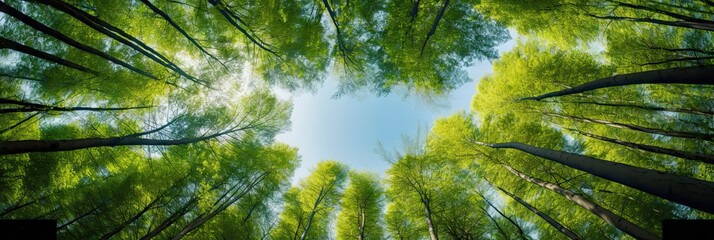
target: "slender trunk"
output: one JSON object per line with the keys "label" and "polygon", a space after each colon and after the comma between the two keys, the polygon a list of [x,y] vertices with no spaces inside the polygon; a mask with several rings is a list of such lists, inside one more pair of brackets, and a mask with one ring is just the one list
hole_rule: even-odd
{"label": "slender trunk", "polygon": [[197,205],[197,198],[194,197],[187,202],[175,211],[156,228],[151,231],[141,238],[141,240],[146,240],[151,239],[155,237],[167,228],[172,225],[182,217],[185,215],[193,208]]}
{"label": "slender trunk", "polygon": [[0,114],[6,113],[23,112],[34,112],[41,111],[39,112],[54,111],[93,111],[97,112],[104,111],[121,111],[126,110],[141,109],[152,108],[152,106],[123,107],[65,107],[45,105],[4,98],[0,98],[0,104],[6,104],[19,105],[24,107],[18,108],[6,108],[0,109]]}
{"label": "slender trunk", "polygon": [[183,29],[167,14],[154,5],[148,0],[140,0],[155,13],[159,15],[188,40],[197,48],[206,55],[220,63],[224,68],[228,68],[224,64],[213,55],[206,50],[192,37]]}
{"label": "slender trunk", "polygon": [[591,14],[587,14],[588,16],[593,17],[598,19],[615,20],[621,21],[642,22],[664,25],[668,26],[677,27],[687,28],[701,30],[714,31],[714,27],[712,24],[704,23],[693,21],[680,20],[672,21],[660,20],[662,19],[644,18],[623,17],[615,16],[599,16]]}
{"label": "slender trunk", "polygon": [[656,146],[641,144],[620,140],[597,135],[590,133],[581,131],[576,129],[564,128],[566,129],[589,137],[608,142],[613,143],[632,148],[646,151],[656,153],[668,155],[685,159],[693,160],[701,162],[710,164],[714,164],[714,156],[706,154],[683,151],[674,149],[664,148]]}
{"label": "slender trunk", "polygon": [[709,56],[705,57],[687,57],[675,58],[658,61],[653,62],[649,62],[638,64],[640,66],[655,65],[669,63],[674,62],[691,61],[695,61],[699,62],[703,60],[707,60],[714,59],[714,56]]}
{"label": "slender trunk", "polygon": [[616,1],[611,1],[616,3],[620,6],[628,7],[633,9],[637,9],[646,11],[665,15],[673,18],[681,20],[685,22],[690,22],[702,25],[703,26],[707,26],[708,29],[714,29],[714,22],[707,20],[692,17],[672,12],[663,10],[661,9],[638,5]]}
{"label": "slender trunk", "polygon": [[251,181],[247,187],[241,190],[237,190],[232,193],[228,199],[219,205],[212,211],[204,216],[200,216],[190,222],[177,234],[171,239],[175,240],[183,238],[185,235],[196,229],[206,222],[222,212],[231,205],[240,199],[253,189],[257,185],[265,179],[269,172],[265,172],[258,176],[255,180]]}
{"label": "slender trunk", "polygon": [[714,214],[714,202],[709,200],[714,198],[714,182],[710,182],[678,175],[599,159],[583,155],[575,154],[562,151],[547,149],[516,142],[507,142],[509,143],[487,144],[482,144],[494,148],[512,148],[574,168],[611,181],[617,182],[650,194],[697,209]]}
{"label": "slender trunk", "polygon": [[34,204],[37,200],[32,200],[34,201],[31,201],[21,204],[10,207],[4,210],[0,213],[0,217],[2,217],[10,213],[21,209],[30,205]]}
{"label": "slender trunk", "polygon": [[365,216],[364,209],[361,209],[360,212],[361,216],[359,228],[359,240],[364,240],[365,236],[364,238],[365,220]]}
{"label": "slender trunk", "polygon": [[92,214],[100,208],[98,207],[96,207],[88,211],[65,223],[57,227],[56,231],[61,231],[61,230],[78,221],[83,218],[88,216]]}
{"label": "slender trunk", "polygon": [[102,138],[92,138],[61,140],[31,140],[9,141],[0,142],[0,155],[28,153],[31,152],[49,152],[68,151],[80,149],[108,146],[114,147],[119,146],[154,145],[163,146],[176,145],[180,145],[199,142],[215,138],[227,134],[243,130],[247,128],[241,128],[224,131],[205,136],[192,138],[172,139],[165,140],[163,139],[153,139],[141,138],[135,134],[127,136]]}
{"label": "slender trunk", "polygon": [[[410,14],[410,23],[411,23],[413,23],[418,15],[420,2],[422,0],[417,0],[415,1],[414,1]],[[410,24],[410,28],[411,28],[411,24]]]}
{"label": "slender trunk", "polygon": [[576,234],[571,230],[561,224],[557,221],[546,214],[540,211],[517,196],[503,189],[504,188],[496,187],[500,190],[512,198],[531,211],[535,213],[559,231],[571,239],[575,240],[582,239]]}
{"label": "slender trunk", "polygon": [[159,202],[159,201],[162,197],[162,195],[160,195],[142,209],[136,214],[132,217],[128,219],[105,234],[99,239],[103,240],[108,239],[118,233],[122,230],[127,226],[137,220],[147,212],[152,209],[155,204]]}
{"label": "slender trunk", "polygon": [[157,77],[147,72],[137,68],[125,62],[105,53],[104,52],[78,42],[71,38],[35,20],[1,1],[0,2],[0,11],[5,13],[19,20],[32,28],[51,36],[69,45],[86,52],[98,56],[114,63],[122,66],[134,72],[156,80]]}
{"label": "slender trunk", "polygon": [[435,33],[437,29],[439,23],[442,18],[445,11],[449,3],[449,0],[444,0],[431,27],[430,31],[428,32],[426,37],[422,45],[421,49],[420,54],[423,54],[425,48],[429,40]]}
{"label": "slender trunk", "polygon": [[527,239],[525,236],[525,234],[521,227],[511,218],[506,215],[502,212],[494,205],[483,195],[480,192],[476,191],[477,194],[491,207],[500,215],[507,220],[513,225],[514,225],[519,232],[519,234],[523,240]]}
{"label": "slender trunk", "polygon": [[316,214],[316,210],[314,208],[310,213],[309,217],[308,215],[308,220],[304,229],[304,230],[301,235],[300,240],[305,240],[306,238],[315,214]]}
{"label": "slender trunk", "polygon": [[603,120],[580,117],[551,113],[544,113],[545,115],[571,119],[580,121],[585,122],[602,124],[608,126],[619,128],[624,128],[642,132],[652,134],[664,135],[667,136],[684,138],[704,140],[707,141],[714,141],[714,134],[691,132],[674,131],[670,130],[666,130],[655,128],[645,127],[637,125],[624,123],[614,122]]}
{"label": "slender trunk", "polygon": [[349,56],[348,54],[348,50],[344,43],[343,36],[343,34],[340,28],[340,26],[337,19],[336,13],[332,8],[328,1],[329,0],[322,0],[322,2],[327,11],[332,23],[335,28],[337,43],[338,48],[342,56],[343,60],[345,64],[350,63],[355,64]]}
{"label": "slender trunk", "polygon": [[438,236],[436,227],[433,222],[432,219],[432,214],[430,206],[430,201],[427,199],[422,201],[425,211],[425,216],[427,224],[430,237],[431,240],[438,240]]}
{"label": "slender trunk", "polygon": [[17,127],[30,120],[36,116],[40,114],[40,112],[37,112],[27,117],[13,125],[7,128],[0,130],[0,135]]}
{"label": "slender trunk", "polygon": [[232,25],[237,29],[253,43],[262,49],[272,54],[282,60],[282,57],[274,51],[269,48],[264,44],[260,41],[254,37],[245,29],[238,24],[234,19],[235,14],[230,13],[223,2],[220,0],[208,0],[208,2],[212,4],[224,17]]}
{"label": "slender trunk", "polygon": [[638,108],[639,109],[655,111],[661,111],[682,113],[695,114],[709,117],[714,115],[714,111],[708,110],[689,109],[683,108],[662,107],[654,106],[640,105],[628,103],[604,103],[588,101],[573,101],[571,102],[567,102],[565,103],[582,104],[588,104],[601,106],[622,107]]}
{"label": "slender trunk", "polygon": [[137,51],[161,65],[186,78],[196,83],[205,84],[205,81],[188,74],[166,57],[133,36],[110,24],[67,3],[57,0],[46,0],[38,2],[40,3],[45,4],[65,13],[82,22],[86,25],[105,35],[110,37]]}
{"label": "slender trunk", "polygon": [[[69,61],[48,53],[43,52],[39,50],[23,45],[19,43],[6,38],[0,37],[0,49],[10,49],[27,54],[28,55],[42,59],[87,73],[97,74],[97,72],[93,70],[76,63]],[[1,1],[0,4],[4,4]]]}
{"label": "slender trunk", "polygon": [[617,75],[611,77],[603,78],[573,87],[537,96],[521,98],[517,100],[540,100],[554,97],[570,95],[594,90],[604,88],[641,84],[691,84],[714,85],[714,65],[701,66],[665,69]]}
{"label": "slender trunk", "polygon": [[486,209],[480,206],[479,207],[484,213],[494,224],[497,228],[500,233],[505,237],[503,238],[509,240],[510,238],[503,229],[493,216],[491,216]]}
{"label": "slender trunk", "polygon": [[528,176],[506,165],[501,165],[517,176],[527,181],[552,191],[561,195],[585,209],[586,209],[610,224],[616,227],[622,231],[638,239],[659,239],[661,238],[632,223],[607,209],[606,209],[595,203],[569,190],[565,189],[558,185]]}

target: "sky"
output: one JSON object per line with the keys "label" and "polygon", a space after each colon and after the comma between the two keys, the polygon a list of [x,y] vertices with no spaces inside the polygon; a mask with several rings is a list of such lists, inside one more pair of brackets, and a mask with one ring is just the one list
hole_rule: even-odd
{"label": "sky", "polygon": [[[292,100],[294,106],[291,118],[291,129],[278,135],[275,140],[299,148],[298,152],[301,157],[301,163],[294,175],[293,184],[308,176],[318,163],[323,160],[334,160],[347,164],[351,169],[375,172],[382,175],[390,165],[376,152],[378,141],[389,151],[400,148],[403,142],[401,135],[414,136],[420,126],[423,133],[427,133],[434,121],[460,111],[469,111],[472,97],[475,93],[478,80],[491,72],[492,67],[490,61],[481,61],[468,68],[467,72],[471,80],[451,93],[443,107],[427,104],[417,96],[404,97],[395,93],[384,97],[377,97],[372,95],[360,96],[347,95],[336,99],[331,98],[337,90],[337,81],[328,76],[323,85],[315,93],[289,93],[278,90],[277,93],[280,98]],[[498,46],[499,54],[510,50],[515,44],[515,38]],[[513,38],[515,34],[511,32]]]}

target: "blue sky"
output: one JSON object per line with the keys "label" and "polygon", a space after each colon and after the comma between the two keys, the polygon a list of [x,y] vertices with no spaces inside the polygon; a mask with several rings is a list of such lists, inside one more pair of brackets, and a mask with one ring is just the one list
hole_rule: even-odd
{"label": "blue sky", "polygon": [[[466,83],[447,97],[445,106],[436,106],[427,104],[417,96],[404,97],[397,94],[391,94],[385,97],[365,96],[346,96],[336,99],[331,99],[337,88],[337,83],[329,77],[315,93],[289,94],[278,90],[278,95],[283,98],[292,99],[294,107],[291,119],[291,130],[277,136],[277,141],[299,148],[299,153],[302,157],[301,165],[296,172],[292,182],[306,177],[320,160],[335,160],[347,164],[351,169],[372,171],[381,175],[390,166],[375,151],[379,140],[388,151],[402,146],[402,135],[414,136],[420,125],[425,133],[435,120],[462,110],[469,111],[472,96],[476,93],[476,84],[483,76],[491,72],[491,63],[487,61],[479,62],[467,69],[471,82]],[[513,47],[516,40],[512,40],[498,47],[500,52],[507,51]],[[511,35],[515,38],[513,31]]]}

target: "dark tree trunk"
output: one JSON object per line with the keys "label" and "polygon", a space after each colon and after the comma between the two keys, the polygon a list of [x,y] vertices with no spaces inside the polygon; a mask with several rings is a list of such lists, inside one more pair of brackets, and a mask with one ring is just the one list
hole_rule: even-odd
{"label": "dark tree trunk", "polygon": [[574,101],[570,102],[565,102],[563,103],[584,104],[588,104],[601,106],[622,107],[638,108],[638,109],[654,111],[661,111],[682,113],[693,114],[705,116],[709,117],[714,115],[714,111],[708,110],[689,109],[685,108],[662,107],[654,106],[640,105],[628,103],[604,103],[588,101]]}
{"label": "dark tree trunk", "polygon": [[500,215],[507,220],[513,225],[514,225],[519,232],[519,234],[523,240],[527,239],[524,232],[520,226],[510,217],[506,215],[501,211],[494,205],[483,195],[480,192],[476,191],[477,194],[490,206]]}
{"label": "dark tree trunk", "polygon": [[433,222],[432,215],[432,213],[430,205],[430,201],[427,199],[422,201],[425,211],[425,218],[427,223],[429,234],[431,240],[439,240],[436,227]]}
{"label": "dark tree trunk", "polygon": [[[97,72],[91,69],[76,63],[69,61],[48,53],[43,52],[39,50],[23,45],[19,43],[6,38],[0,37],[0,49],[10,49],[27,54],[28,55],[42,59],[87,73],[97,74]],[[5,3],[0,2],[1,5]]]}
{"label": "dark tree trunk", "polygon": [[561,224],[557,221],[546,214],[540,211],[517,196],[503,189],[504,188],[496,187],[500,190],[512,198],[531,211],[535,213],[559,231],[571,239],[576,240],[582,239],[576,234],[571,230]]}
{"label": "dark tree trunk", "polygon": [[684,138],[695,139],[709,141],[714,141],[714,134],[691,132],[687,132],[667,130],[660,129],[656,128],[646,127],[641,126],[632,124],[613,122],[605,120],[594,119],[582,117],[573,116],[551,113],[544,113],[545,115],[566,118],[582,121],[583,122],[596,123],[618,128],[624,128],[642,132],[652,134],[664,135],[667,136]]}
{"label": "dark tree trunk", "polygon": [[436,32],[439,23],[442,18],[445,11],[449,3],[449,0],[444,0],[431,27],[430,31],[428,32],[426,37],[422,45],[420,54],[423,54],[425,48],[429,40]]}
{"label": "dark tree trunk", "polygon": [[155,13],[161,16],[165,20],[188,40],[197,48],[202,52],[213,59],[220,63],[223,67],[228,68],[224,64],[213,55],[207,51],[192,37],[183,29],[167,14],[154,5],[148,0],[140,0]]}
{"label": "dark tree trunk", "polygon": [[4,98],[0,98],[0,104],[6,104],[19,105],[24,107],[18,108],[4,108],[0,109],[0,114],[6,113],[23,112],[31,112],[62,111],[68,112],[69,111],[93,111],[97,112],[104,111],[118,111],[138,109],[144,109],[153,107],[151,106],[125,107],[64,107],[45,105]]}
{"label": "dark tree trunk", "polygon": [[125,62],[105,53],[104,52],[78,42],[71,38],[35,20],[10,6],[0,1],[0,11],[1,11],[17,19],[31,27],[37,30],[53,37],[69,45],[86,52],[100,57],[131,70],[136,73],[143,75],[152,79],[158,79],[157,77],[147,72],[137,68]]}
{"label": "dark tree trunk", "polygon": [[638,239],[659,239],[661,238],[647,231],[636,224],[632,223],[607,209],[606,209],[595,203],[569,190],[565,189],[558,185],[528,176],[506,165],[501,165],[510,171],[515,175],[527,181],[557,193],[565,197],[571,201],[596,215],[610,224],[616,227],[622,231]]}
{"label": "dark tree trunk", "polygon": [[540,100],[554,97],[570,95],[594,90],[604,88],[630,85],[645,84],[691,84],[714,85],[714,66],[709,65],[707,66],[702,66],[679,68],[674,68],[633,73],[617,75],[596,80],[570,88],[537,96],[521,98],[518,100]]}
{"label": "dark tree trunk", "polygon": [[617,182],[650,194],[697,209],[714,214],[714,202],[709,200],[714,198],[714,183],[669,173],[662,172],[599,159],[583,155],[575,154],[562,151],[547,149],[516,142],[507,142],[509,143],[487,144],[482,144],[494,148],[512,148],[568,166],[611,181]]}
{"label": "dark tree trunk", "polygon": [[46,0],[38,2],[44,4],[45,4],[65,13],[82,22],[88,26],[105,35],[108,36],[141,53],[155,62],[192,81],[201,84],[206,84],[206,81],[197,78],[188,74],[166,57],[133,36],[114,26],[106,22],[67,3],[57,0]]}
{"label": "dark tree trunk", "polygon": [[656,146],[641,144],[620,140],[597,135],[590,133],[581,131],[576,129],[564,128],[566,129],[589,137],[608,142],[613,143],[632,148],[646,151],[656,153],[664,154],[676,157],[692,160],[703,162],[703,163],[714,164],[714,156],[706,154],[689,152],[674,149],[664,148]]}
{"label": "dark tree trunk", "polygon": [[[254,44],[266,51],[270,53],[279,58],[281,58],[281,56],[271,49],[266,46],[261,40],[257,39],[244,28],[239,25],[234,18],[238,15],[232,13],[221,0],[208,0],[208,2],[212,4],[224,17],[228,21]],[[239,18],[238,20],[242,22]]]}
{"label": "dark tree trunk", "polygon": [[118,137],[96,138],[73,139],[65,140],[31,140],[9,141],[0,141],[0,155],[28,153],[31,152],[49,152],[68,151],[87,148],[109,146],[113,147],[118,146],[157,145],[158,146],[181,145],[199,142],[211,139],[231,133],[244,130],[251,127],[236,128],[204,136],[192,138],[172,139],[154,139],[142,138],[141,136],[149,134],[160,130],[171,124],[171,123],[150,131]]}

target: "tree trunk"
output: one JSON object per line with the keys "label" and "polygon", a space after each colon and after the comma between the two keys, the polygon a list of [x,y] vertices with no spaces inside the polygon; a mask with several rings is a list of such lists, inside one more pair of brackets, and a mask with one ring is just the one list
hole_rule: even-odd
{"label": "tree trunk", "polygon": [[75,222],[79,221],[79,220],[92,214],[100,208],[98,207],[96,207],[88,211],[61,225],[56,228],[56,231],[60,231],[65,228],[74,223]]}
{"label": "tree trunk", "polygon": [[536,208],[513,194],[503,189],[504,188],[496,187],[500,190],[512,198],[531,211],[535,213],[559,231],[567,236],[571,239],[576,240],[582,239],[576,234],[572,231],[561,224],[546,214],[540,211]]}
{"label": "tree trunk", "polygon": [[663,111],[672,112],[693,114],[705,116],[709,117],[714,115],[714,111],[708,110],[691,109],[683,108],[661,107],[655,106],[639,105],[635,104],[623,103],[605,103],[586,101],[573,101],[571,102],[565,102],[563,103],[582,104],[588,104],[601,106],[622,107],[638,108],[638,109],[654,111]]}
{"label": "tree trunk", "polygon": [[167,14],[154,5],[148,0],[140,0],[155,13],[159,15],[171,25],[175,29],[185,37],[190,42],[203,53],[220,63],[224,68],[228,68],[224,64],[213,55],[207,51],[192,37],[183,29]]}
{"label": "tree trunk", "polygon": [[282,60],[282,57],[274,51],[269,48],[258,39],[250,34],[247,30],[242,27],[235,21],[233,17],[237,15],[231,13],[229,9],[227,9],[224,3],[220,0],[208,0],[208,2],[212,4],[224,17],[232,25],[237,29],[253,43],[262,49],[272,54]]}
{"label": "tree trunk", "polygon": [[199,142],[215,138],[227,134],[247,129],[245,127],[225,131],[205,136],[192,138],[172,139],[165,140],[161,139],[150,139],[139,137],[155,130],[148,132],[119,137],[97,138],[72,139],[66,140],[31,140],[9,141],[0,141],[0,155],[28,153],[31,152],[49,152],[68,151],[87,148],[109,146],[113,147],[118,146],[153,145],[165,146],[174,145],[180,145]]}
{"label": "tree trunk", "polygon": [[148,240],[154,238],[167,228],[172,225],[182,217],[187,214],[190,210],[196,206],[198,202],[195,197],[188,201],[164,220],[161,224],[141,238],[141,240]]}
{"label": "tree trunk", "polygon": [[34,112],[39,111],[43,112],[50,111],[93,111],[97,112],[102,111],[120,111],[127,110],[140,109],[151,108],[152,106],[125,107],[109,107],[105,108],[101,107],[64,107],[45,105],[4,98],[0,98],[0,104],[4,104],[19,105],[24,107],[18,108],[4,108],[0,109],[0,114],[6,113],[23,112]]}
{"label": "tree trunk", "polygon": [[364,209],[361,209],[360,212],[361,216],[359,228],[359,240],[364,240],[365,236],[364,237],[365,221],[365,216]]}
{"label": "tree trunk", "polygon": [[647,127],[631,124],[615,122],[604,120],[581,117],[566,115],[551,113],[544,113],[544,115],[566,118],[582,121],[583,122],[596,123],[618,128],[624,128],[646,133],[653,134],[663,135],[667,136],[684,138],[704,140],[707,141],[714,141],[714,134],[691,132],[674,131],[670,130],[666,130],[655,128]]}
{"label": "tree trunk", "polygon": [[[6,38],[0,37],[0,49],[10,49],[35,57],[42,59],[87,73],[97,74],[97,72],[93,70],[79,64],[69,61],[48,53],[43,52],[39,50],[23,45],[19,43]],[[1,1],[0,4],[4,4]]]}
{"label": "tree trunk", "polygon": [[1,1],[0,2],[0,11],[5,13],[17,19],[31,27],[41,32],[51,36],[69,45],[86,52],[100,57],[129,69],[134,72],[156,80],[159,78],[147,72],[137,68],[125,62],[105,53],[104,52],[78,42],[71,38],[35,20]]}
{"label": "tree trunk", "polygon": [[248,183],[248,186],[240,191],[240,187],[234,191],[230,190],[234,193],[225,195],[229,196],[227,200],[217,206],[214,210],[203,216],[203,214],[198,217],[187,224],[179,233],[175,235],[172,239],[177,240],[183,238],[187,234],[196,229],[206,222],[225,210],[227,208],[234,203],[239,200],[249,192],[257,185],[265,179],[269,172],[265,172],[260,174],[256,179]]}
{"label": "tree trunk", "polygon": [[313,209],[308,217],[308,220],[304,229],[304,230],[301,235],[300,240],[305,240],[307,236],[307,235],[315,214],[316,214],[316,209]]}
{"label": "tree trunk", "polygon": [[67,3],[57,0],[46,0],[38,2],[44,4],[45,4],[65,13],[82,22],[86,25],[107,36],[108,36],[141,53],[155,62],[192,81],[201,84],[205,84],[206,81],[197,78],[188,74],[166,57],[133,36],[110,24]]}
{"label": "tree trunk", "polygon": [[632,148],[646,151],[650,152],[663,154],[681,158],[686,159],[693,160],[701,162],[710,164],[714,164],[714,156],[706,154],[689,152],[674,149],[664,148],[656,146],[641,144],[620,140],[597,135],[590,133],[581,131],[576,129],[564,128],[566,129],[589,137],[608,142],[613,143]]}
{"label": "tree trunk", "polygon": [[431,240],[438,240],[438,236],[436,227],[433,222],[432,218],[432,214],[430,206],[430,201],[427,199],[422,201],[424,205],[425,212],[425,216],[427,224],[430,237]]}
{"label": "tree trunk", "polygon": [[550,190],[563,196],[606,221],[608,223],[616,227],[622,231],[638,239],[659,239],[661,238],[632,223],[616,214],[581,196],[569,190],[565,189],[558,185],[528,176],[506,165],[501,165],[517,176],[525,180]]}
{"label": "tree trunk", "polygon": [[427,35],[422,45],[420,54],[423,54],[426,45],[429,40],[435,33],[437,29],[439,23],[442,18],[445,11],[449,3],[449,0],[443,0],[442,5],[439,10],[430,30],[427,34]]}
{"label": "tree trunk", "polygon": [[520,226],[511,218],[501,211],[494,205],[483,195],[479,192],[475,191],[482,199],[500,215],[507,220],[513,225],[514,225],[519,232],[519,234],[523,240],[527,239],[524,232]]}
{"label": "tree trunk", "polygon": [[507,142],[509,143],[487,144],[482,144],[494,148],[512,148],[574,168],[611,181],[617,182],[650,194],[681,204],[710,213],[714,213],[714,202],[710,201],[714,196],[714,182],[710,182],[669,173],[662,172],[599,159],[583,155],[575,154],[562,151],[547,149],[516,142]]}
{"label": "tree trunk", "polygon": [[510,240],[509,236],[508,235],[503,229],[493,216],[490,215],[486,209],[480,206],[478,206],[484,213],[494,224],[499,232],[504,236],[504,239]]}
{"label": "tree trunk", "polygon": [[702,66],[678,68],[674,68],[617,75],[596,80],[573,87],[537,96],[521,98],[517,100],[540,100],[549,98],[569,95],[605,88],[630,85],[645,84],[691,84],[714,85],[714,66],[713,65]]}
{"label": "tree trunk", "polygon": [[123,222],[121,224],[105,234],[99,239],[104,240],[105,240],[110,238],[121,231],[122,230],[127,226],[137,220],[147,212],[152,209],[155,204],[159,202],[163,195],[159,195],[147,205],[136,214],[130,218]]}

